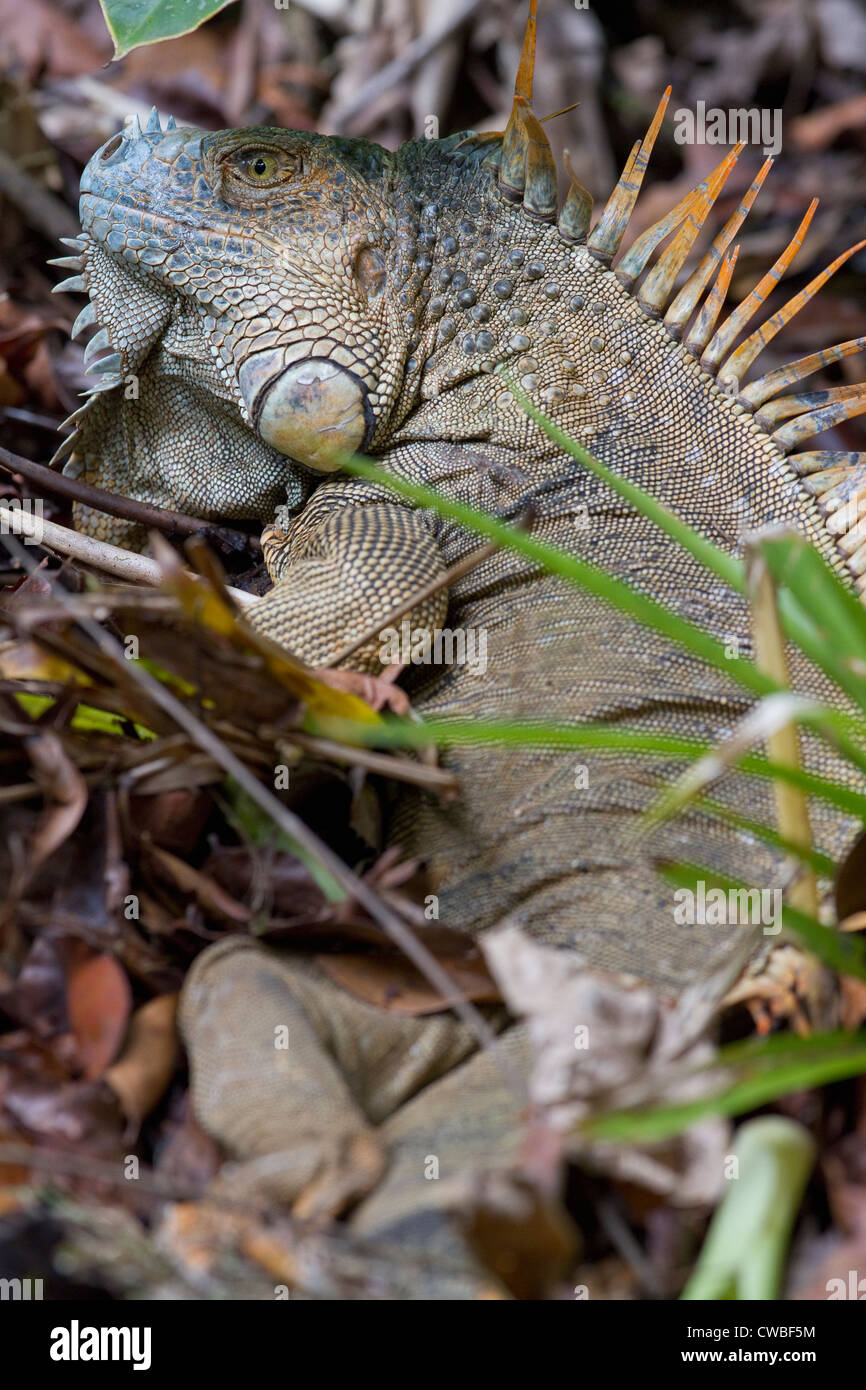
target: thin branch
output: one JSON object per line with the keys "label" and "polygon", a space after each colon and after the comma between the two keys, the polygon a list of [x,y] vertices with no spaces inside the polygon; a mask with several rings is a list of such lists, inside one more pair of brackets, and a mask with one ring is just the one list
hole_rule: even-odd
{"label": "thin branch", "polygon": [[468,21],[479,7],[481,0],[465,0],[440,28],[423,32],[408,44],[404,51],[362,85],[355,94],[331,112],[330,123],[333,133],[339,134],[344,131],[352,120],[385,93],[405,81],[422,62],[440,47]]}
{"label": "thin branch", "polygon": [[455,795],[459,790],[459,783],[455,776],[445,769],[425,765],[407,758],[396,758],[390,754],[343,744],[318,736],[292,730],[290,734],[282,734],[283,738],[317,757],[337,762],[342,762],[417,785],[444,795]]}
{"label": "thin branch", "polygon": [[20,476],[51,495],[77,502],[122,519],[175,536],[203,535],[226,549],[237,550],[249,545],[254,548],[259,544],[256,539],[232,528],[214,524],[188,515],[130,499],[54,471],[46,466],[20,456],[0,447],[0,469]]}
{"label": "thin branch", "polygon": [[[0,525],[15,534],[45,545],[61,554],[89,565],[105,573],[133,584],[143,584],[158,588],[163,581],[163,570],[155,560],[96,539],[33,515],[0,499]],[[250,605],[256,596],[227,586],[227,591],[240,606]]]}
{"label": "thin branch", "polygon": [[39,232],[50,242],[59,241],[64,237],[75,238],[81,231],[77,216],[62,201],[47,190],[30,174],[5,152],[0,151],[0,193],[9,199],[19,210],[30,228]]}

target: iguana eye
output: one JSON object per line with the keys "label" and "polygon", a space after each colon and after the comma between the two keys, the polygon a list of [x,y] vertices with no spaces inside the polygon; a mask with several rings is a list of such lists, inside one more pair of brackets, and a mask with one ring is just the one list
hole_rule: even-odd
{"label": "iguana eye", "polygon": [[267,186],[280,182],[299,170],[299,158],[281,150],[256,149],[236,151],[231,161],[238,173],[249,183],[261,186]]}

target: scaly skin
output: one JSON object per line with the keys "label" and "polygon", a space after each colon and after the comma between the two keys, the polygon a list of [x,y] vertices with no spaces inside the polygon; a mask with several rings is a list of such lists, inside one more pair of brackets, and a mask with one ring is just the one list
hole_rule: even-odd
{"label": "scaly skin", "polygon": [[[536,534],[603,566],[749,654],[748,610],[593,477],[560,453],[519,408],[496,369],[503,366],[535,403],[618,473],[641,485],[732,555],[746,530],[776,522],[798,527],[841,572],[844,567],[815,498],[776,439],[630,294],[593,249],[569,242],[551,222],[504,196],[489,145],[455,138],[411,143],[391,153],[365,143],[271,129],[208,132],[151,128],[112,139],[91,161],[82,180],[83,279],[112,352],[107,387],[83,416],[71,465],[89,481],[204,516],[269,516],[284,489],[297,520],[266,532],[266,555],[275,587],[253,610],[253,622],[316,665],[478,544],[458,527],[400,503],[385,489],[337,475],[313,487],[334,465],[334,448],[365,449],[393,473],[508,517],[534,498]],[[456,809],[403,793],[391,816],[390,839],[432,859],[443,920],[478,931],[510,914],[533,933],[607,969],[637,973],[671,997],[691,986],[714,997],[726,987],[756,943],[743,927],[679,927],[651,857],[689,858],[756,887],[783,883],[783,865],[767,847],[696,811],[638,842],[635,816],[677,767],[611,754],[469,748],[448,755],[463,787]],[[343,997],[307,964],[229,942],[199,957],[186,985],[183,1012],[199,1116],[238,1155],[250,1182],[290,1201],[316,1184],[328,1211],[346,1200],[350,1148],[378,1125],[399,1156],[389,1180],[357,1217],[361,1229],[382,1230],[446,1199],[424,1182],[420,1154],[444,1151],[455,1167],[506,1141],[505,1106],[462,1155],[452,1080],[430,1081],[467,1055],[473,1044],[454,1020],[400,1020]],[[485,630],[489,664],[483,677],[457,665],[412,680],[420,712],[481,718],[621,719],[634,726],[717,741],[749,705],[735,684],[601,603],[501,552],[456,586],[412,612],[412,625],[463,627]],[[769,788],[732,776],[720,793],[753,819],[773,819]],[[273,1072],[273,1022],[295,1020],[290,1072]],[[816,812],[816,839],[838,850],[848,828],[827,810]],[[80,525],[110,539],[141,540],[126,525],[81,514]],[[406,1123],[413,1142],[401,1141],[401,1102],[426,1085]],[[825,693],[814,671],[795,671],[801,690]],[[376,644],[350,664],[378,670]],[[812,766],[831,771],[830,755],[809,746]],[[363,1037],[377,1037],[382,1055],[364,1060]],[[352,1197],[374,1182],[375,1162],[359,1176]],[[138,399],[127,399],[129,374],[138,377]]]}

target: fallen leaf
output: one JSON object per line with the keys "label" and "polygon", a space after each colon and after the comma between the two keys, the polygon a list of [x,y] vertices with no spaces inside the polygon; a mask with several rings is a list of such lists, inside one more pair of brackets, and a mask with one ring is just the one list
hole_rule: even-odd
{"label": "fallen leaf", "polygon": [[446,998],[403,956],[395,953],[373,955],[351,954],[318,955],[315,960],[329,978],[359,998],[389,1012],[413,1016],[430,1014],[449,1009],[457,999],[467,999],[476,1002],[497,1002],[502,997],[479,952],[461,957],[438,955],[438,961],[455,981],[456,993]]}
{"label": "fallen leaf", "polygon": [[104,1079],[117,1096],[124,1114],[128,1119],[139,1122],[156,1106],[170,1084],[177,1063],[179,1048],[176,1026],[178,995],[172,992],[152,999],[136,1011],[130,1024],[128,1040],[119,1059],[105,1071]]}
{"label": "fallen leaf", "polygon": [[127,1030],[132,1004],[131,990],[126,972],[113,956],[106,954],[90,954],[71,966],[67,986],[67,1009],[70,1025],[75,1038],[80,1062],[85,1079],[92,1080],[101,1077],[118,1052]]}

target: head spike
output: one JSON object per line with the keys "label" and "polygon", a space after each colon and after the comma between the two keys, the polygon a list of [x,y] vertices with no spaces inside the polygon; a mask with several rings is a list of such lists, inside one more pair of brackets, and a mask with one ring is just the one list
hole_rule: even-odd
{"label": "head spike", "polygon": [[739,380],[769,342],[823,286],[848,259],[866,245],[866,240],[861,240],[838,257],[806,286],[801,292],[790,299],[783,308],[771,316],[728,358],[720,372],[725,378]]}
{"label": "head spike", "polygon": [[111,347],[110,339],[108,329],[103,326],[88,343],[84,350],[84,359],[85,366],[99,352]]}
{"label": "head spike", "polygon": [[774,162],[770,157],[765,162],[755,179],[750,186],[737,209],[731,216],[714,240],[711,247],[674,300],[664,317],[665,324],[675,332],[681,332],[694,311],[701,295],[716,271],[724,255],[749,212]]}
{"label": "head spike", "polygon": [[88,374],[101,374],[108,373],[112,375],[117,375],[121,372],[123,363],[120,354],[116,352],[113,352],[92,362],[86,369]]}
{"label": "head spike", "polygon": [[88,412],[93,403],[93,398],[88,398],[85,402],[69,415],[61,424],[59,428],[67,428],[76,427],[80,421]]}
{"label": "head spike", "polygon": [[572,164],[568,149],[563,149],[563,158],[571,183],[568,195],[559,215],[558,229],[564,240],[574,243],[584,243],[590,227],[593,204],[593,197],[578,180]]}
{"label": "head spike", "polygon": [[118,372],[105,375],[102,379],[92,386],[85,392],[79,393],[83,396],[91,397],[99,393],[114,389],[121,384],[122,378]]}
{"label": "head spike", "polygon": [[515,83],[514,96],[528,104],[532,102],[536,37],[536,20],[537,0],[530,0],[529,12],[524,37],[521,58]]}
{"label": "head spike", "polygon": [[71,276],[52,287],[52,293],[87,293],[87,281],[84,275],[80,274]]}
{"label": "head spike", "polygon": [[818,200],[814,198],[792,239],[774,264],[750,294],[729,317],[713,338],[701,359],[701,366],[709,372],[715,372],[740,332],[744,329],[759,307],[767,298],[795,259],[818,205]]}
{"label": "head spike", "polygon": [[73,238],[62,237],[58,239],[62,245],[66,246],[72,250],[77,252],[81,252],[85,250],[87,246],[87,238],[83,233],[77,237]]}
{"label": "head spike", "polygon": [[162,133],[162,129],[158,111],[154,104],[151,108],[145,129],[145,133]]}
{"label": "head spike", "polygon": [[177,128],[176,121],[173,115],[169,115],[166,122],[166,132],[175,130]]}
{"label": "head spike", "polygon": [[76,429],[72,434],[63,439],[52,457],[49,461],[48,467],[53,468],[68,456],[73,451],[78,440],[78,433]]}
{"label": "head spike", "polygon": [[599,221],[588,240],[587,246],[598,259],[608,264],[618,249],[635,205],[652,150],[665,114],[672,90],[669,85],[660,101],[644,140],[633,150]]}
{"label": "head spike", "polygon": [[136,140],[141,138],[142,132],[138,114],[134,113],[130,119],[126,132],[130,140]]}
{"label": "head spike", "polygon": [[805,378],[827,365],[862,350],[866,345],[866,335],[809,355],[774,371],[746,386],[740,391],[740,398],[754,407],[759,407],[785,388]]}
{"label": "head spike", "polygon": [[95,323],[96,319],[96,314],[92,302],[88,302],[78,315],[73,325],[69,336],[74,340],[87,327]]}
{"label": "head spike", "polygon": [[696,356],[703,350],[712,333],[725,299],[739,253],[739,242],[724,254],[716,280],[701,309],[684,344],[687,350]]}
{"label": "head spike", "polygon": [[849,495],[848,486],[851,479],[852,468],[866,463],[866,454],[847,451],[811,451],[788,456],[788,461],[797,475],[807,479],[803,486],[813,495],[824,495],[834,497],[836,506]]}

